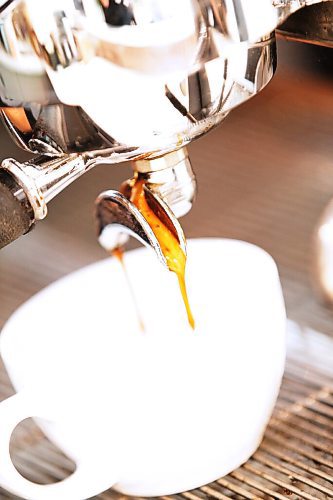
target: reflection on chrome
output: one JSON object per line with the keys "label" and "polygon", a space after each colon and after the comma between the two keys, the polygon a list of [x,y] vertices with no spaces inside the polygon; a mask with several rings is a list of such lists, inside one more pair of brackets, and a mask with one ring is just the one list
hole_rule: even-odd
{"label": "reflection on chrome", "polygon": [[137,155],[168,152],[186,144],[218,124],[230,110],[261,90],[273,76],[275,65],[275,37],[269,33],[252,43],[246,41],[234,44],[225,36],[226,9],[218,2],[196,2],[188,0],[158,1],[97,2],[86,0],[39,1],[27,0],[13,3],[2,14],[0,64],[2,77],[0,92],[3,107],[23,107],[30,129],[20,127],[20,120],[12,120],[10,112],[3,111],[5,121],[19,144],[32,152],[53,155],[87,151],[94,152],[97,162],[100,157],[112,163],[132,158],[134,150]]}
{"label": "reflection on chrome", "polygon": [[[15,141],[25,150],[41,156],[25,165],[12,160],[3,161],[2,167],[11,173],[24,189],[34,209],[36,220],[46,215],[46,203],[77,177],[98,163],[117,163],[129,160],[146,160],[153,173],[157,162],[150,161],[178,150],[218,125],[230,111],[261,91],[273,76],[276,65],[275,28],[291,14],[302,7],[319,2],[310,0],[22,0],[0,2],[0,103],[2,118]],[[190,208],[195,194],[195,179],[192,172],[183,167],[185,175],[173,175],[172,180],[178,206],[161,180],[157,193],[183,214]],[[169,179],[170,175],[158,173],[151,178]],[[187,186],[176,186],[185,179]]]}

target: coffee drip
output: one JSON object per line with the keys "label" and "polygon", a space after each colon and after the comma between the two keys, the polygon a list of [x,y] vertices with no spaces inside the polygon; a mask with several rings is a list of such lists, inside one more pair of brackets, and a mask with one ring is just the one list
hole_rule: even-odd
{"label": "coffee drip", "polygon": [[[169,271],[173,272],[177,275],[180,290],[186,310],[189,324],[193,330],[195,327],[195,323],[188,297],[185,278],[186,258],[186,254],[182,248],[176,233],[172,231],[170,224],[163,211],[157,209],[158,205],[156,205],[152,208],[147,200],[144,188],[145,186],[145,179],[138,173],[134,178],[126,182],[121,186],[120,191],[139,211],[149,225],[158,241]],[[111,252],[113,256],[117,258],[122,266],[125,276],[136,309],[141,331],[144,330],[144,324],[139,311],[129,277],[127,273],[124,261],[124,252],[123,247],[118,246]]]}
{"label": "coffee drip", "polygon": [[130,200],[136,206],[147,221],[159,242],[169,270],[177,275],[180,289],[186,310],[189,323],[192,328],[195,329],[195,323],[189,302],[185,279],[186,255],[182,249],[179,241],[176,236],[163,220],[163,212],[155,213],[149,205],[145,195],[144,187],[145,181],[139,175],[129,183],[131,191]]}
{"label": "coffee drip", "polygon": [[145,331],[145,325],[140,312],[130,278],[127,271],[124,259],[124,249],[120,247],[116,247],[110,254],[117,259],[122,269],[127,285],[130,294],[132,299],[134,309],[135,309],[137,317],[140,330],[143,332]]}

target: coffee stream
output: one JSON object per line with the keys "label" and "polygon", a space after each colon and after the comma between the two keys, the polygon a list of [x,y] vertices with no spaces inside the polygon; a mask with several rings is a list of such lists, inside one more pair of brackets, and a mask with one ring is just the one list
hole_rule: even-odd
{"label": "coffee stream", "polygon": [[[189,323],[193,330],[195,327],[195,321],[190,307],[185,280],[185,276],[186,256],[184,252],[181,248],[179,242],[175,236],[157,215],[153,211],[148,204],[144,191],[144,180],[139,178],[134,179],[131,187],[130,200],[138,209],[147,221],[155,235],[160,245],[163,254],[166,260],[168,268],[177,275],[180,289],[186,310]],[[132,288],[129,281],[124,265],[123,258],[123,250],[117,249],[112,252],[122,264],[131,292],[134,302],[136,303]],[[144,325],[136,304],[136,307],[141,329],[144,330]]]}
{"label": "coffee stream", "polygon": [[124,260],[124,252],[123,248],[117,247],[119,248],[114,249],[111,253],[119,262],[122,268],[124,275],[132,300],[136,313],[140,329],[143,333],[145,331],[145,327],[137,302],[133,288],[130,280],[128,275]]}

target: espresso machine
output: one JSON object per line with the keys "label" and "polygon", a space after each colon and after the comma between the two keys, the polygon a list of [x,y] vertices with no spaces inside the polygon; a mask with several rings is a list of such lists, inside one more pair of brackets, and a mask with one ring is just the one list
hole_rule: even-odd
{"label": "espresso machine", "polygon": [[[26,233],[47,216],[49,202],[67,186],[87,171],[100,164],[114,164],[130,161],[135,175],[144,179],[147,201],[163,218],[185,248],[185,241],[178,219],[190,210],[195,197],[196,181],[186,149],[187,144],[205,134],[221,123],[231,110],[258,94],[271,81],[276,68],[276,35],[295,40],[330,46],[333,42],[333,3],[313,0],[111,0],[10,0],[0,2],[1,35],[0,40],[0,81],[1,117],[12,138],[22,148],[35,156],[24,164],[12,158],[3,160],[0,169],[0,249]],[[147,221],[123,192],[109,190],[101,194],[96,201],[96,213],[100,243],[109,251],[126,242],[129,235],[152,247],[163,265],[165,261],[159,244]]]}

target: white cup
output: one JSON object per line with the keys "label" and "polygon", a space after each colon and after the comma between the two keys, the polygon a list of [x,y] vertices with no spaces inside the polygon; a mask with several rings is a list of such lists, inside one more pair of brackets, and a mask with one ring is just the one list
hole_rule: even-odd
{"label": "white cup", "polygon": [[[285,311],[276,264],[266,252],[248,243],[219,239],[189,240],[187,280],[190,298],[197,324],[195,332],[188,327],[175,276],[161,268],[149,250],[141,249],[126,253],[126,264],[146,327],[144,334],[140,329],[121,268],[115,259],[108,259],[80,270],[46,288],[21,307],[6,324],[1,335],[1,353],[17,394],[0,403],[0,486],[28,500],[83,500],[112,487],[125,494],[137,496],[154,496],[171,494],[198,487],[225,475],[248,459],[259,444],[276,400],[284,367],[285,351]],[[9,440],[15,426],[26,417],[35,417],[46,435],[76,463],[76,470],[68,479],[52,485],[37,485],[22,477],[12,463],[9,453]]]}

